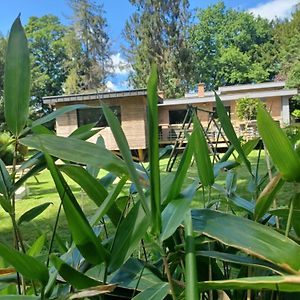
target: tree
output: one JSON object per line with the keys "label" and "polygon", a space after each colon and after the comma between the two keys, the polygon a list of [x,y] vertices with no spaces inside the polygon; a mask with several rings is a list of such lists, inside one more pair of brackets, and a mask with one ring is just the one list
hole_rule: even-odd
{"label": "tree", "polygon": [[7,44],[7,40],[2,36],[0,34],[0,131],[4,131],[3,130],[5,126],[4,113],[3,89],[4,81],[4,74],[5,56],[6,48]]}
{"label": "tree", "polygon": [[204,82],[208,89],[216,88],[222,85],[227,85],[265,81],[273,78],[276,72],[276,51],[272,37],[273,33],[272,23],[259,17],[255,17],[247,12],[230,9],[226,9],[223,1],[204,9],[197,10],[197,21],[191,28],[190,33],[189,44],[193,51],[193,58],[195,67],[194,74],[194,83],[200,82]]}
{"label": "tree", "polygon": [[242,98],[237,101],[236,108],[236,113],[239,119],[242,120],[248,121],[255,120],[257,115],[257,111],[258,107],[264,107],[265,105],[260,99],[256,98]]}
{"label": "tree", "polygon": [[110,74],[112,68],[111,64],[112,64],[110,57],[111,53],[110,48],[110,40],[106,30],[107,22],[104,16],[103,6],[97,4],[91,0],[69,0],[69,4],[73,11],[72,20],[72,26],[67,36],[67,40],[69,59],[68,65],[69,75],[65,84],[65,88],[67,92],[77,92],[81,90],[98,89],[105,89],[107,79]]}
{"label": "tree", "polygon": [[155,1],[139,0],[130,0],[130,3],[136,7],[136,11],[126,23],[124,31],[124,36],[129,46],[124,48],[126,57],[130,64],[133,70],[129,77],[130,84],[135,88],[140,88],[145,87],[150,70],[150,66],[153,62],[157,63],[159,76],[158,88],[163,91],[166,97],[173,97],[182,96],[189,85],[192,64],[190,52],[187,46],[188,23],[190,15],[189,10],[189,4],[187,0],[159,0]]}
{"label": "tree", "polygon": [[[278,76],[280,78],[286,80],[287,86],[291,88],[296,88],[300,89],[300,5],[298,5],[292,15],[290,20],[277,21],[275,28],[275,34],[276,46],[279,50],[279,60],[280,70]],[[290,102],[290,111],[293,116],[298,112],[292,113],[296,110],[300,110],[300,94],[298,93]]]}
{"label": "tree", "polygon": [[66,58],[67,58],[65,44],[63,39],[66,31],[66,27],[62,25],[57,17],[52,15],[46,15],[39,18],[31,16],[25,28],[28,39],[31,56],[31,62],[32,66],[31,70],[32,86],[31,88],[33,111],[39,111],[42,107],[42,97],[49,95],[58,95],[63,93],[62,87],[67,75],[67,72],[64,66]]}

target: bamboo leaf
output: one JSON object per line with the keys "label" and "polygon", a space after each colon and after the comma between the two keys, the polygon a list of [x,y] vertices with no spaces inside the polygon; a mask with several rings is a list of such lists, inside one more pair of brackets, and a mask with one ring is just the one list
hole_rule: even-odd
{"label": "bamboo leaf", "polygon": [[227,137],[238,153],[241,159],[245,164],[250,174],[252,175],[251,165],[244,152],[240,143],[240,142],[237,137],[229,117],[223,104],[222,101],[219,96],[215,93],[215,97],[218,116],[223,129]]}
{"label": "bamboo leaf", "polygon": [[193,224],[194,230],[201,232],[201,234],[208,236],[219,241],[224,244],[241,250],[246,253],[270,262],[278,266],[287,272],[295,274],[300,272],[300,260],[298,259],[300,251],[300,247],[297,243],[277,232],[271,228],[249,220],[244,218],[215,211],[204,209],[202,210],[193,210],[192,212]]}
{"label": "bamboo leaf", "polygon": [[162,232],[160,236],[160,241],[163,241],[170,237],[176,230],[181,223],[182,223],[185,216],[185,213],[189,210],[190,204],[195,195],[199,183],[195,182],[187,188],[183,193],[179,195],[179,197],[171,201],[164,209],[162,213]]}
{"label": "bamboo leaf", "polygon": [[109,272],[112,272],[118,269],[130,256],[136,248],[142,238],[145,234],[150,224],[150,216],[145,214],[144,210],[141,206],[140,202],[137,202],[126,217],[127,218],[123,219],[116,233],[115,238],[111,252],[111,258],[109,264]]}
{"label": "bamboo leaf", "polygon": [[255,209],[255,220],[258,220],[267,212],[271,205],[277,193],[281,188],[283,186],[284,182],[281,177],[281,174],[278,173],[276,176],[274,176],[261,193],[258,198],[256,202]]}
{"label": "bamboo leaf", "polygon": [[33,219],[40,215],[46,209],[47,209],[50,204],[54,204],[51,202],[48,202],[44,203],[32,208],[21,215],[18,221],[18,225],[20,225],[24,222],[29,222]]}
{"label": "bamboo leaf", "polygon": [[152,64],[150,77],[148,83],[147,93],[148,103],[147,115],[149,138],[148,136],[149,146],[149,158],[150,180],[150,186],[151,208],[151,219],[153,233],[159,234],[161,230],[161,210],[160,187],[160,179],[159,156],[158,129],[158,110],[157,81],[158,81],[157,74],[157,66]]}
{"label": "bamboo leaf", "polygon": [[126,164],[128,172],[132,181],[135,185],[137,189],[141,202],[143,208],[147,214],[150,214],[149,208],[147,203],[145,197],[140,180],[139,176],[133,162],[129,146],[123,131],[117,118],[111,110],[103,102],[102,106],[105,117],[110,127],[123,158]]}
{"label": "bamboo leaf", "polygon": [[164,200],[164,204],[167,204],[172,200],[177,198],[179,194],[186,176],[188,168],[190,167],[191,161],[193,155],[193,151],[195,143],[195,133],[193,132],[189,138],[183,154],[176,172],[170,189],[167,196],[165,202]]}
{"label": "bamboo leaf", "polygon": [[192,219],[189,211],[185,216],[184,224],[185,228],[185,279],[186,283],[185,294],[186,299],[195,300],[199,300],[199,295],[197,283],[197,267],[195,249],[195,243],[193,233]]}
{"label": "bamboo leaf", "polygon": [[4,106],[5,120],[8,128],[17,138],[27,122],[29,110],[30,86],[30,70],[29,51],[26,36],[20,20],[20,16],[18,16],[11,27],[6,53],[4,80]]}
{"label": "bamboo leaf", "polygon": [[101,284],[101,282],[95,280],[83,274],[72,267],[56,256],[52,254],[51,256],[50,254],[50,259],[54,266],[65,281],[77,289],[85,289],[91,287],[97,286]]}
{"label": "bamboo leaf", "polygon": [[162,282],[164,283],[158,283],[146,289],[142,292],[133,298],[133,300],[146,300],[144,299],[150,300],[165,299],[169,292],[169,284],[166,282]]}
{"label": "bamboo leaf", "polygon": [[10,176],[2,159],[0,159],[0,193],[4,195],[5,198],[9,199],[10,195],[10,191],[12,186],[12,181]]}
{"label": "bamboo leaf", "polygon": [[41,234],[43,235],[39,236],[27,251],[27,255],[32,256],[36,256],[40,254],[45,244],[46,239],[46,235],[45,234]]}
{"label": "bamboo leaf", "polygon": [[211,281],[200,282],[198,285],[201,291],[214,290],[227,290],[231,289],[238,290],[247,290],[245,289],[260,290],[265,289],[277,291],[294,292],[300,292],[300,276],[263,276],[259,277],[253,277],[233,279],[229,280]]}
{"label": "bamboo leaf", "polygon": [[89,288],[81,291],[74,294],[69,298],[70,300],[75,299],[88,298],[94,297],[100,295],[107,294],[113,292],[117,285],[113,284],[110,284],[104,285],[103,284],[98,286]]}
{"label": "bamboo leaf", "polygon": [[0,256],[6,261],[10,264],[20,273],[25,277],[32,280],[39,280],[43,285],[47,284],[49,278],[48,269],[43,264],[32,257],[22,253],[14,249],[8,247],[4,244],[0,242]]}
{"label": "bamboo leaf", "polygon": [[68,185],[61,174],[51,158],[48,153],[44,152],[48,167],[51,173],[53,179],[57,190],[61,199],[70,230],[75,244],[81,253],[84,258],[91,263],[96,265],[108,260],[108,254],[107,250],[103,247],[99,238],[95,234],[89,223],[76,200]]}
{"label": "bamboo leaf", "polygon": [[203,186],[207,187],[208,186],[212,186],[214,182],[214,175],[212,163],[211,163],[209,151],[206,139],[201,125],[200,124],[199,120],[194,114],[193,119],[194,129],[195,133],[194,152],[199,178]]}
{"label": "bamboo leaf", "polygon": [[257,117],[258,130],[271,157],[275,165],[279,171],[282,175],[282,177],[288,181],[300,181],[300,158],[297,154],[288,138],[281,128],[275,122],[267,112],[265,109],[259,107]]}
{"label": "bamboo leaf", "polygon": [[77,138],[67,137],[69,138],[55,136],[45,135],[40,135],[36,136],[32,136],[23,138],[19,141],[23,144],[36,149],[43,151],[43,149],[53,156],[64,160],[78,162],[76,163],[87,164],[97,166],[106,170],[114,173],[118,175],[128,174],[126,166],[124,162],[111,152],[102,146],[77,139]]}

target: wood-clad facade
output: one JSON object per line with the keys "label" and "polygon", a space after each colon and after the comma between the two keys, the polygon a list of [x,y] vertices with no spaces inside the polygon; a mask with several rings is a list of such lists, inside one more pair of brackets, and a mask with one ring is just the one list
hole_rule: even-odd
{"label": "wood-clad facade", "polygon": [[[57,134],[61,136],[67,136],[80,126],[86,123],[100,119],[99,126],[100,132],[89,140],[94,143],[100,134],[104,139],[106,147],[111,150],[118,150],[118,147],[112,134],[110,129],[103,120],[100,105],[102,101],[116,111],[123,130],[131,150],[140,150],[139,153],[148,148],[147,133],[147,97],[145,89],[136,90],[117,92],[93,93],[76,95],[47,97],[44,98],[44,103],[47,103],[57,109],[68,105],[77,104],[84,104],[88,106],[89,110],[84,111],[85,108],[69,112],[57,118],[56,123]],[[286,89],[283,82],[271,82],[259,84],[222,87],[221,86],[217,92],[222,100],[229,114],[233,124],[238,134],[244,134],[240,131],[243,126],[243,121],[239,120],[236,114],[236,104],[239,99],[244,98],[259,98],[265,103],[268,110],[274,119],[279,121],[282,126],[289,124],[289,99],[298,93],[297,89]],[[203,125],[205,127],[209,121],[210,116],[215,110],[215,103],[214,94],[211,92],[204,93],[203,85],[199,85],[198,93],[186,95],[186,97],[178,99],[164,99],[159,98],[159,126],[161,134],[161,140],[168,142],[176,137],[176,131],[174,136],[171,136],[182,121],[183,117],[188,105],[199,108],[197,114]]]}

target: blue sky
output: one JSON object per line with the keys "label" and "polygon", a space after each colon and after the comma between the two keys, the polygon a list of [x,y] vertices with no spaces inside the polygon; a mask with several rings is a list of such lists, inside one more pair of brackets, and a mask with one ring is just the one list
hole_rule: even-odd
{"label": "blue sky", "polygon": [[[58,16],[63,24],[68,24],[69,21],[67,17],[71,15],[71,11],[65,0],[2,0],[0,14],[0,31],[3,35],[7,35],[10,27],[17,15],[21,13],[22,24],[26,24],[30,16],[35,16],[39,17],[50,13]],[[123,42],[122,37],[122,32],[125,22],[134,11],[134,7],[130,5],[129,0],[99,0],[100,3],[103,3],[108,23],[108,30],[112,41],[114,54],[112,58],[116,65],[123,62],[122,54],[120,52],[120,46]],[[247,10],[252,12],[256,15],[260,15],[269,19],[273,18],[276,16],[281,18],[289,16],[292,8],[295,4],[300,2],[300,0],[246,0],[242,1],[236,0],[224,0],[226,7],[230,7],[241,10]],[[113,90],[123,88],[122,83],[127,77],[127,73],[116,68],[116,76],[111,79],[110,86]],[[219,1],[217,0],[190,0],[190,6],[193,10],[198,7],[204,8]]]}

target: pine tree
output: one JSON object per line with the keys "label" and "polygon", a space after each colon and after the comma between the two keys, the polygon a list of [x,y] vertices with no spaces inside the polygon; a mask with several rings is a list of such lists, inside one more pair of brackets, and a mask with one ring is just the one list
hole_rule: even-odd
{"label": "pine tree", "polygon": [[184,93],[188,86],[191,72],[191,65],[190,61],[191,57],[190,52],[186,44],[188,31],[187,29],[190,15],[189,10],[189,4],[187,0],[158,0],[154,1],[146,0],[130,0],[131,4],[136,7],[136,11],[126,23],[124,31],[124,36],[129,46],[124,48],[126,57],[132,67],[133,71],[129,77],[129,82],[133,87],[138,88],[145,87],[150,69],[150,65],[154,62],[158,64],[159,81],[158,86],[161,91],[163,91],[166,97],[175,97],[180,96]]}

